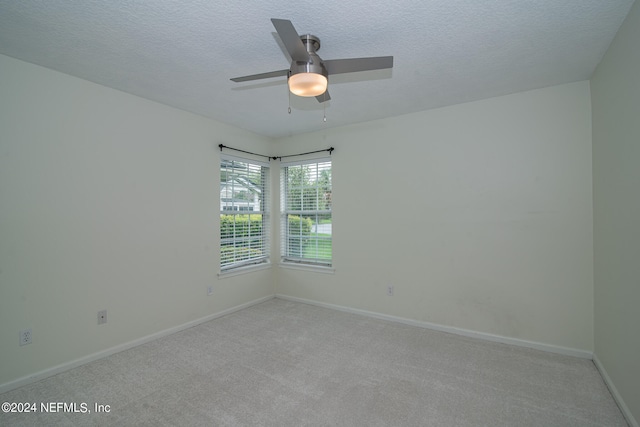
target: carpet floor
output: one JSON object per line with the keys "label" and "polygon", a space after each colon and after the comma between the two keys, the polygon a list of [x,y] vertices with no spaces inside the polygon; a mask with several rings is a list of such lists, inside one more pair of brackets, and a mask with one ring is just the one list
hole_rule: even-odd
{"label": "carpet floor", "polygon": [[[83,425],[162,426],[556,426],[604,427],[627,426],[625,420],[592,361],[454,335],[280,299],[274,299],[177,333],[104,358],[0,395],[0,402],[36,402],[39,411],[41,403],[62,402],[76,405],[77,412],[37,413],[0,413],[0,426],[22,425],[71,426]],[[96,413],[96,403],[106,411]]]}

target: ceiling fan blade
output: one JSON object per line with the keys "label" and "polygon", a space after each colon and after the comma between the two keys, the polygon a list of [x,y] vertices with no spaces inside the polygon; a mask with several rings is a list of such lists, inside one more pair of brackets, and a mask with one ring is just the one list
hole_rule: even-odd
{"label": "ceiling fan blade", "polygon": [[377,57],[357,58],[333,60],[325,60],[323,63],[329,74],[337,74],[354,72],[393,68],[393,56],[385,56],[383,57]]}
{"label": "ceiling fan blade", "polygon": [[308,62],[311,60],[307,51],[291,21],[287,20],[271,18],[271,20],[277,32],[285,46],[293,61]]}
{"label": "ceiling fan blade", "polygon": [[327,88],[327,90],[324,93],[315,97],[318,101],[318,102],[322,103],[330,100],[331,98]]}
{"label": "ceiling fan blade", "polygon": [[233,78],[230,79],[235,82],[242,82],[263,79],[284,76],[288,75],[290,69],[284,69],[286,70],[281,70],[252,75],[245,76]]}

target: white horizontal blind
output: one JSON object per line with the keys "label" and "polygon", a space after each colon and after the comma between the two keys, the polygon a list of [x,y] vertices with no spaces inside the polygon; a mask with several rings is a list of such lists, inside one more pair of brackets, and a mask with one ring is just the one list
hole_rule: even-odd
{"label": "white horizontal blind", "polygon": [[220,167],[220,263],[222,271],[246,265],[267,262],[269,255],[269,181],[269,165],[258,162],[226,156],[222,156]]}
{"label": "white horizontal blind", "polygon": [[331,266],[332,262],[332,218],[331,207],[332,182],[331,173],[332,169],[331,160],[323,159],[312,162],[298,163],[289,163],[282,165],[281,172],[281,244],[283,261]]}

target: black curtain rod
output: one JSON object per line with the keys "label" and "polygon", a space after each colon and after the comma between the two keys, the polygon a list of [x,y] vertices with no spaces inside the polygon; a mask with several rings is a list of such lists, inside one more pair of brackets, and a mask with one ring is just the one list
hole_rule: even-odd
{"label": "black curtain rod", "polygon": [[261,157],[264,157],[270,160],[271,160],[271,157],[264,155],[251,152],[243,150],[230,147],[226,146],[222,144],[218,144],[221,152],[223,148],[236,151]]}
{"label": "black curtain rod", "polygon": [[297,154],[280,156],[268,156],[247,151],[226,146],[222,144],[219,144],[220,152],[224,148],[244,153],[266,158],[270,160],[269,161],[291,157],[301,156],[305,155],[318,153],[323,152],[329,152],[330,156],[334,149],[333,147],[326,149]]}

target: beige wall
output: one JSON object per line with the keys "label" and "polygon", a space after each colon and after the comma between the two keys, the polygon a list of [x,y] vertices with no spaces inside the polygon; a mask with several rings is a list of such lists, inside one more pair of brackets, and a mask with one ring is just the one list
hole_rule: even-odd
{"label": "beige wall", "polygon": [[640,418],[640,335],[637,328],[640,324],[640,204],[640,4],[636,2],[591,80],[593,111],[594,202],[595,298],[595,355],[614,384],[616,389],[635,419],[635,426]]}
{"label": "beige wall", "polygon": [[[269,151],[270,140],[223,124],[0,55],[0,249],[0,385],[29,375],[274,293],[270,270],[218,280],[219,143],[254,150]],[[18,347],[18,330],[32,327],[33,344]],[[108,309],[108,324],[97,326],[97,311]],[[214,285],[214,294],[207,297],[206,286]]]}
{"label": "beige wall", "polygon": [[[376,121],[278,140],[279,151],[297,152],[334,146],[333,163],[333,246],[335,275],[278,268],[276,272],[276,292],[284,295],[475,331],[587,351],[593,350],[593,325],[591,119],[589,83],[585,81]],[[386,296],[386,285],[395,285],[395,296]]]}

